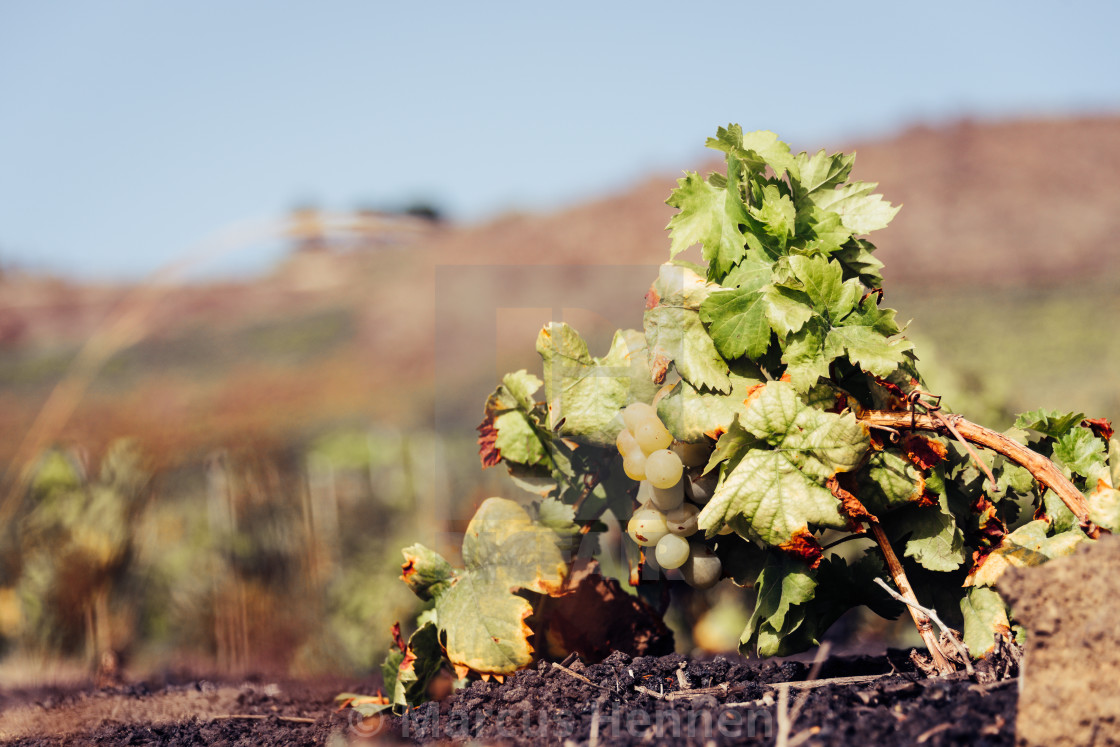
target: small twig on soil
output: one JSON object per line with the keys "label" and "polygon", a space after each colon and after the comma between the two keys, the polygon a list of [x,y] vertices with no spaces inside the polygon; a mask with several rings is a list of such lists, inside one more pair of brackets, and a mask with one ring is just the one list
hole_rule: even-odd
{"label": "small twig on soil", "polygon": [[780,683],[788,685],[792,688],[805,690],[834,685],[838,685],[859,684],[867,682],[871,682],[889,676],[894,673],[886,673],[882,674],[846,676],[842,677],[796,681],[785,683]]}
{"label": "small twig on soil", "polygon": [[776,747],[788,747],[789,740],[789,736],[792,726],[788,705],[789,697],[789,687],[788,683],[784,683],[780,686],[777,707],[777,723],[778,731],[775,743]]}
{"label": "small twig on soil", "polygon": [[726,695],[730,686],[726,681],[717,686],[702,688],[664,692],[660,692],[641,685],[634,685],[633,690],[648,695],[657,699],[670,700],[683,700],[715,696]]}
{"label": "small twig on soil", "polygon": [[877,522],[869,522],[868,526],[883,555],[892,579],[900,592],[915,624],[932,658],[933,663],[939,674],[944,676],[956,672],[955,668],[944,655],[934,634],[929,616],[923,612],[902,566],[882,529]]}
{"label": "small twig on soil", "polygon": [[[805,690],[834,685],[840,686],[866,683],[897,674],[894,672],[881,674],[848,676],[815,680],[796,681],[767,685],[767,687],[774,688],[785,686],[795,689],[801,689]],[[760,701],[750,701],[726,703],[722,707],[738,707],[759,706]]]}
{"label": "small twig on soil", "polygon": [[249,714],[233,714],[225,715],[213,716],[209,719],[213,721],[220,720],[247,719],[252,720],[266,720],[274,718],[282,722],[311,724],[316,723],[316,719],[304,717],[280,716]]}
{"label": "small twig on soil", "polygon": [[971,664],[971,657],[952,629],[945,625],[938,616],[935,610],[923,606],[918,602],[909,600],[889,587],[881,578],[876,578],[875,582],[879,585],[890,595],[898,601],[927,615],[951,641],[964,663],[966,671],[969,675],[974,675],[974,669]]}
{"label": "small twig on soil", "polygon": [[553,662],[551,666],[556,669],[572,677],[597,688],[609,691],[609,689],[599,684],[559,663]]}
{"label": "small twig on soil", "polygon": [[683,662],[677,667],[676,674],[681,691],[691,689],[691,684],[686,673],[684,671],[687,663]]}
{"label": "small twig on soil", "polygon": [[923,744],[933,736],[949,729],[953,725],[949,722],[947,722],[931,728],[919,735],[916,740],[916,744]]}

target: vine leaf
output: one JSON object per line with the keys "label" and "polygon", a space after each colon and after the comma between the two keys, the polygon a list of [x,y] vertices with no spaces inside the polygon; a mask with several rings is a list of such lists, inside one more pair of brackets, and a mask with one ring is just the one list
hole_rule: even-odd
{"label": "vine leaf", "polygon": [[439,633],[436,625],[429,622],[420,626],[409,639],[406,649],[398,665],[391,698],[395,710],[399,712],[404,708],[424,702],[428,697],[428,687],[432,680],[444,669],[446,662],[439,640]]}
{"label": "vine leaf", "polygon": [[783,553],[772,553],[768,557],[755,583],[757,594],[755,607],[740,640],[740,652],[755,648],[760,656],[777,655],[782,649],[782,641],[804,621],[805,610],[803,606],[813,598],[817,587],[815,575],[805,563]]}
{"label": "vine leaf", "polygon": [[443,638],[448,660],[455,666],[489,674],[508,674],[531,663],[533,650],[528,641],[531,630],[525,621],[534,610],[529,600],[514,593],[521,590],[545,594],[556,593],[563,584],[567,567],[559,546],[563,539],[551,528],[533,522],[527,512],[515,502],[499,498],[490,498],[482,504],[468,525],[462,548],[465,569],[447,574],[447,563],[432,551],[417,545],[408,549],[405,566],[416,568],[412,578],[437,578],[440,582],[423,587],[435,601],[436,623]]}
{"label": "vine leaf", "polygon": [[884,200],[881,194],[872,194],[878,183],[862,182],[854,182],[831,190],[825,189],[816,191],[807,197],[820,209],[830,211],[839,215],[844,226],[854,234],[866,234],[886,227],[901,208],[892,205]]}
{"label": "vine leaf", "polygon": [[869,455],[866,464],[866,470],[859,473],[859,493],[866,506],[875,514],[880,516],[895,508],[921,502],[927,497],[925,477],[915,465],[894,451],[880,451]]}
{"label": "vine leaf", "polygon": [[1035,566],[1054,558],[1068,555],[1075,551],[1077,546],[1088,539],[1080,529],[1072,529],[1047,537],[1048,521],[1040,519],[1029,522],[1005,536],[999,545],[984,557],[973,567],[966,581],[966,586],[993,586],[1008,568]]}
{"label": "vine leaf", "polygon": [[504,376],[502,382],[487,399],[484,408],[484,420],[478,428],[480,455],[483,467],[493,466],[503,459],[531,466],[540,463],[545,452],[539,436],[532,428],[528,416],[535,406],[533,396],[541,387],[542,381],[523,369]]}
{"label": "vine leaf", "polygon": [[794,177],[798,176],[798,159],[791,154],[789,146],[780,140],[775,133],[768,131],[758,131],[743,133],[741,126],[732,123],[727,128],[719,127],[715,138],[709,138],[706,142],[706,147],[723,152],[736,159],[753,172],[760,173],[768,166],[778,175],[788,171]]}
{"label": "vine leaf", "polygon": [[956,570],[965,563],[968,557],[963,534],[952,515],[947,509],[944,496],[939,496],[937,507],[918,507],[906,513],[901,521],[901,526],[910,531],[904,555],[912,558],[926,569],[933,571],[951,572]]}
{"label": "vine leaf", "polygon": [[848,524],[839,509],[839,503],[825,483],[837,472],[851,470],[857,465],[868,446],[868,432],[850,413],[843,416],[809,407],[797,395],[792,384],[773,380],[760,389],[739,417],[739,423],[746,431],[770,447],[749,449],[724,478],[699,516],[699,526],[710,536],[731,520],[745,522],[753,533],[769,545],[780,546],[807,532],[810,525],[843,528]]}
{"label": "vine leaf", "polygon": [[779,247],[784,248],[795,232],[796,226],[797,211],[793,202],[788,195],[782,193],[778,186],[773,184],[768,184],[763,187],[761,206],[749,208],[749,212],[762,226],[764,231],[771,237],[777,240]]}
{"label": "vine leaf", "polygon": [[677,306],[695,311],[699,310],[707,297],[713,292],[722,289],[719,284],[706,280],[702,275],[703,269],[690,266],[678,262],[665,263],[660,266],[657,278],[652,285],[650,294],[647,294],[647,300],[652,301],[647,308],[658,305]]}
{"label": "vine leaf", "polygon": [[745,264],[765,268],[765,272],[743,273],[738,289],[713,293],[701,305],[700,318],[708,326],[708,330],[718,351],[728,360],[745,356],[751,359],[757,359],[765,355],[771,340],[771,328],[766,316],[767,302],[760,289],[769,281],[769,264],[761,261],[746,259]]}
{"label": "vine leaf", "polygon": [[823,149],[811,156],[804,152],[795,156],[797,177],[792,179],[795,194],[800,197],[804,197],[817,191],[836,187],[849,176],[856,156],[839,153],[829,156]]}
{"label": "vine leaf", "polygon": [[728,364],[719,354],[711,338],[705,329],[697,311],[681,307],[659,305],[645,312],[644,321],[650,368],[654,381],[659,384],[664,381],[669,365],[673,364],[682,377],[698,389],[704,388],[723,393],[729,393],[731,389]]}
{"label": "vine leaf", "polygon": [[670,257],[674,256],[699,242],[703,247],[703,256],[722,276],[743,257],[747,240],[739,226],[747,221],[746,209],[739,195],[737,184],[718,184],[712,179],[705,180],[694,172],[689,172],[679,180],[666,204],[681,210],[666,225],[671,235]]}
{"label": "vine leaf", "polygon": [[874,303],[859,305],[863,287],[858,279],[843,280],[844,268],[838,261],[819,256],[792,256],[788,263],[793,276],[787,283],[767,286],[762,292],[767,305],[767,317],[772,327],[783,339],[783,359],[795,385],[802,391],[812,386],[820,376],[828,376],[828,366],[834,359],[844,356],[875,376],[888,377],[906,360],[914,345],[898,335],[899,329],[892,310],[881,309]]}
{"label": "vine leaf", "polygon": [[581,442],[611,447],[621,426],[617,419],[617,412],[631,402],[652,400],[656,390],[649,378],[646,360],[645,339],[641,333],[631,330],[617,331],[606,356],[598,358],[591,357],[586,343],[571,326],[561,323],[550,323],[541,330],[537,340],[537,350],[543,360],[546,395],[549,415],[549,427],[560,434]]}
{"label": "vine leaf", "polygon": [[1053,458],[1056,463],[1067,468],[1072,472],[1086,478],[1098,479],[1107,472],[1105,445],[1090,429],[1078,427],[1058,437],[1053,452]]}
{"label": "vine leaf", "polygon": [[757,444],[757,440],[755,436],[744,429],[736,418],[724,434],[719,436],[715,448],[703,470],[704,475],[710,472],[723,462],[729,462],[733,465],[737,464],[742,455]]}
{"label": "vine leaf", "polygon": [[960,607],[964,621],[963,640],[974,658],[980,658],[994,649],[997,636],[1010,640],[1011,630],[1006,604],[996,591],[985,587],[970,587],[960,602]]}
{"label": "vine leaf", "polygon": [[862,288],[857,280],[843,281],[843,270],[840,264],[823,256],[794,256],[789,259],[790,268],[801,283],[804,291],[815,310],[831,319],[837,320],[841,319],[854,309],[862,294]]}
{"label": "vine leaf", "polygon": [[422,600],[428,601],[441,595],[452,583],[456,573],[452,566],[439,554],[418,543],[401,550],[405,560],[402,566],[402,579],[414,594]]}
{"label": "vine leaf", "polygon": [[1026,430],[1034,430],[1044,435],[1054,438],[1059,438],[1067,434],[1080,424],[1085,417],[1084,413],[1062,413],[1058,411],[1039,408],[1019,415],[1013,427]]}
{"label": "vine leaf", "polygon": [[541,464],[547,462],[547,454],[539,436],[523,411],[511,410],[494,418],[493,425],[496,435],[493,442],[496,453],[507,460],[530,466]]}

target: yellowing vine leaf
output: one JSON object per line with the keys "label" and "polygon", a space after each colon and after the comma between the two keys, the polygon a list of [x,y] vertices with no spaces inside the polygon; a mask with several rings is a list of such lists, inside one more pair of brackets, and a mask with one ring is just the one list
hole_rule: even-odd
{"label": "yellowing vine leaf", "polygon": [[1006,535],[998,546],[975,566],[966,581],[966,586],[993,586],[1008,568],[1039,565],[1053,558],[1069,555],[1083,542],[1089,539],[1077,528],[1046,537],[1049,522],[1042,520],[1034,520]]}
{"label": "yellowing vine leaf", "polygon": [[1120,531],[1120,491],[1108,485],[1105,479],[1100,479],[1094,491],[1088,495],[1088,503],[1090,511],[1090,518],[1098,525],[1115,533]]}
{"label": "yellowing vine leaf", "polygon": [[508,674],[531,663],[533,650],[528,641],[531,631],[525,620],[534,610],[528,600],[513,593],[520,590],[549,594],[559,590],[568,568],[558,546],[559,536],[549,528],[535,523],[518,503],[500,498],[491,498],[483,503],[468,526],[462,550],[465,569],[455,573],[448,586],[436,599],[437,622],[444,638],[448,658],[453,665],[464,666],[481,673]]}

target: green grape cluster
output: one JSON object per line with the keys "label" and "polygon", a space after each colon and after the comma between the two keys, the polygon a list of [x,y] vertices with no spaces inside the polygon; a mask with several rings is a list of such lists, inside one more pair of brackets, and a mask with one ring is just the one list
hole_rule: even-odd
{"label": "green grape cluster", "polygon": [[707,463],[711,451],[706,445],[676,442],[651,405],[634,402],[621,412],[624,426],[619,432],[616,442],[627,476],[640,483],[638,494],[639,508],[634,511],[627,528],[629,537],[641,547],[652,547],[658,564],[665,569],[678,569],[687,583],[700,589],[709,588],[719,580],[722,572],[721,561],[697,533],[700,508],[712,497],[713,481],[686,473],[686,467],[700,467]]}

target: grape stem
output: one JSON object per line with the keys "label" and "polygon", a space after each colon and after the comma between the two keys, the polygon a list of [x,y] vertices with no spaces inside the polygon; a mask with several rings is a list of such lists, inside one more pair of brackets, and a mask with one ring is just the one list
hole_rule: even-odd
{"label": "grape stem", "polygon": [[943,434],[953,429],[965,440],[979,445],[1001,454],[1029,471],[1037,482],[1054,492],[1077,518],[1085,534],[1094,539],[1107,530],[1095,525],[1090,518],[1088,506],[1082,494],[1052,461],[1001,434],[971,422],[958,415],[943,416],[939,419],[929,414],[918,414],[911,412],[877,411],[864,411],[857,414],[857,419],[869,426],[908,430],[931,431]]}

